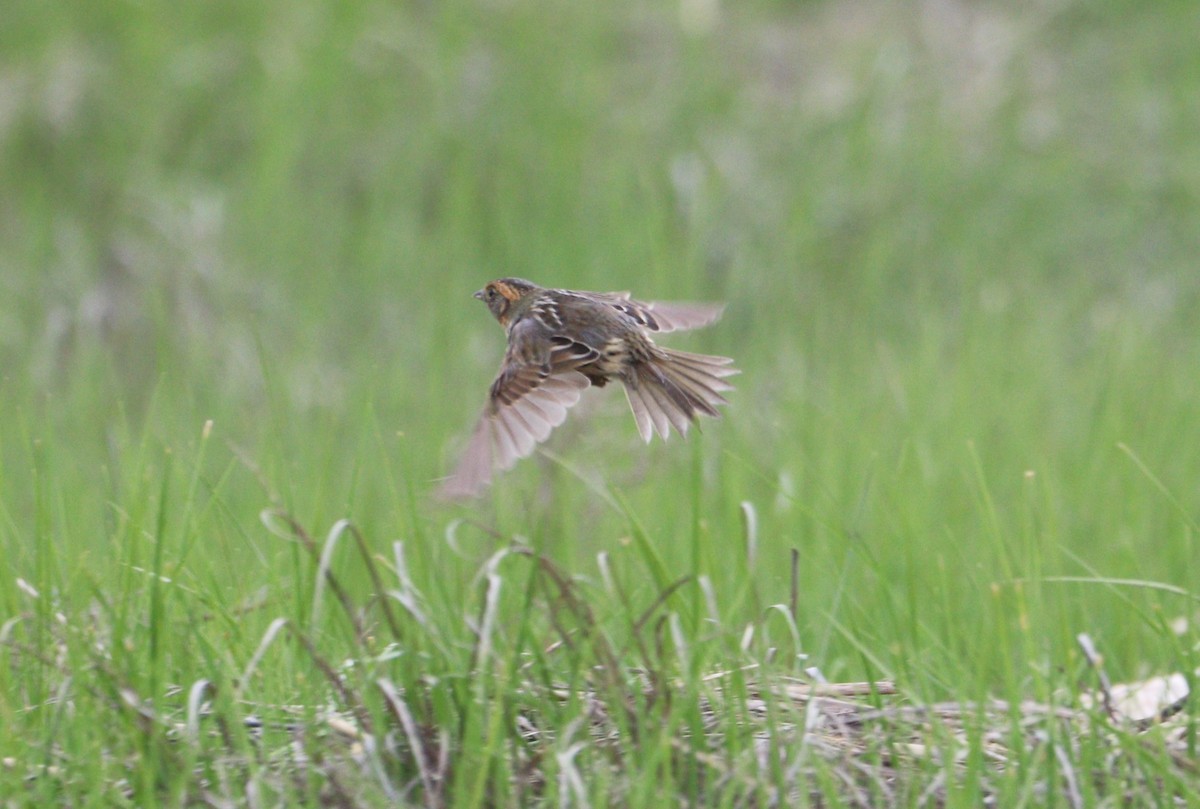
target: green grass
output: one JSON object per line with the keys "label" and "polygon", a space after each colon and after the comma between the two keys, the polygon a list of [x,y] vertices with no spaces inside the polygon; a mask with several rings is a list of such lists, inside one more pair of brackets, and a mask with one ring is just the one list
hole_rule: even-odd
{"label": "green grass", "polygon": [[[5,805],[624,805],[820,803],[1044,805],[1047,799],[1200,805],[1190,772],[1197,728],[1189,712],[1148,729],[1112,724],[1078,700],[1099,682],[1075,638],[1091,635],[1114,682],[1196,669],[1200,312],[1200,60],[1193,3],[930,4],[763,3],[723,5],[711,29],[695,4],[247,3],[9,3],[0,37],[0,582],[0,795]],[[510,273],[555,286],[634,290],[640,298],[728,300],[723,322],[670,344],[735,357],[742,372],[725,417],[691,440],[641,445],[620,393],[596,390],[538,457],[521,463],[478,503],[450,508],[431,498],[483,401],[504,337],[470,292]],[[896,688],[846,698],[862,722],[804,728],[810,702],[781,689],[813,667],[830,682],[893,681]],[[1068,718],[1042,720],[1025,702],[1071,710]]]}

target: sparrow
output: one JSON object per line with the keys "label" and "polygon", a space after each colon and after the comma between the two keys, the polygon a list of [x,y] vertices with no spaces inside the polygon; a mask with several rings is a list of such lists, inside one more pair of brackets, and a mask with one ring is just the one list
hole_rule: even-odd
{"label": "sparrow", "polygon": [[527,280],[509,277],[492,281],[473,295],[485,303],[507,334],[507,347],[502,364],[458,466],[438,492],[444,500],[478,496],[490,482],[495,469],[508,469],[546,440],[589,386],[602,387],[614,380],[622,383],[641,438],[648,443],[654,430],[666,440],[672,427],[683,437],[699,415],[718,417],[717,406],[728,403],[722,393],[733,389],[724,379],[738,373],[729,358],[678,351],[658,346],[650,335],[707,326],[721,317],[724,305],[635,301],[628,292],[592,292],[543,288]]}

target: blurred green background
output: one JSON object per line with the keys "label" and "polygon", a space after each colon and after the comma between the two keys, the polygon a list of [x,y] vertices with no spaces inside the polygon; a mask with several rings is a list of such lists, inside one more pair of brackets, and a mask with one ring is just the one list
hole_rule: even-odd
{"label": "blurred green background", "polygon": [[[832,676],[863,677],[866,656],[899,675],[953,691],[960,661],[985,688],[1027,675],[1012,659],[1061,662],[1076,631],[1095,631],[1122,673],[1173,665],[1179,648],[1156,621],[1191,610],[1171,595],[1040,581],[1053,574],[1139,578],[1194,588],[1196,515],[1200,512],[1200,271],[1200,6],[1190,2],[716,2],[113,2],[8,2],[0,35],[0,546],[9,572],[0,590],[9,615],[26,608],[16,576],[54,597],[66,615],[141,587],[133,573],[152,554],[144,534],[158,521],[173,532],[162,563],[206,598],[231,605],[263,584],[306,601],[292,552],[259,524],[259,510],[277,504],[319,535],[345,516],[384,554],[394,538],[426,549],[421,576],[449,602],[493,546],[482,526],[529,539],[573,574],[596,577],[596,553],[629,554],[632,512],[671,575],[706,574],[732,623],[789,598],[789,550],[800,550],[801,647]],[[429,497],[474,420],[502,351],[503,335],[470,293],[504,274],[585,290],[631,289],[642,299],[728,300],[721,324],[670,344],[734,357],[743,372],[725,417],[694,441],[642,446],[619,394],[598,391],[548,446],[555,458],[525,461],[479,504],[446,508]],[[759,514],[759,557],[742,563],[741,502]],[[247,618],[242,661],[274,613]],[[194,469],[202,516],[180,516]],[[452,544],[467,562],[444,562],[451,519],[466,518]],[[1027,637],[1025,647],[988,642],[1001,625]]]}

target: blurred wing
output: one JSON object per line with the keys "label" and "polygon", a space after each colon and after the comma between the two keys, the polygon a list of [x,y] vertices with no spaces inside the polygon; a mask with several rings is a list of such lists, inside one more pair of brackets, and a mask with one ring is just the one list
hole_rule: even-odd
{"label": "blurred wing", "polygon": [[668,302],[641,302],[630,299],[628,292],[615,292],[611,293],[586,293],[592,298],[603,302],[622,312],[650,331],[662,333],[699,328],[712,324],[721,317],[725,308],[724,304]]}
{"label": "blurred wing", "polygon": [[509,469],[518,460],[531,454],[537,445],[547,439],[554,428],[565,420],[568,409],[578,402],[582,392],[591,384],[587,377],[575,369],[596,356],[595,350],[566,339],[554,338],[547,362],[540,364],[517,364],[512,360],[522,352],[519,342],[512,343],[504,365],[492,386],[490,401],[481,414],[458,466],[438,492],[443,499],[459,499],[476,496],[490,483],[495,469]]}
{"label": "blurred wing", "polygon": [[693,329],[709,325],[720,319],[725,308],[725,304],[712,304],[655,302],[641,303],[630,300],[626,305],[633,309],[632,316],[650,330],[658,332],[668,332]]}
{"label": "blurred wing", "polygon": [[568,409],[578,401],[582,392],[590,384],[586,376],[575,370],[564,374],[548,377],[537,387],[512,404],[489,405],[479,419],[465,451],[454,473],[440,488],[440,496],[445,499],[460,499],[479,495],[491,481],[495,468],[508,469],[519,459],[532,453],[537,444],[547,439],[553,429],[565,420]]}

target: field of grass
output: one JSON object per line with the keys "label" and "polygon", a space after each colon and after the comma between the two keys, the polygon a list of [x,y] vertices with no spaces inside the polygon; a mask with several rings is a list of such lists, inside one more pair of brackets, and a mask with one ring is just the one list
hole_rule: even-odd
{"label": "field of grass", "polygon": [[[789,2],[356,2],[10,2],[0,34],[0,806],[877,805],[1200,805],[1192,705],[1166,721],[1134,724],[1087,707],[1103,676],[1117,683],[1197,669],[1200,548],[1200,5],[1184,2]],[[724,417],[688,440],[642,445],[620,393],[594,390],[538,456],[521,463],[478,502],[446,506],[431,496],[467,436],[503,350],[503,333],[470,293],[505,274],[581,289],[630,289],[644,299],[728,300],[721,323],[665,344],[734,357],[742,372]],[[1093,638],[1103,662],[1086,660],[1078,634]]]}

